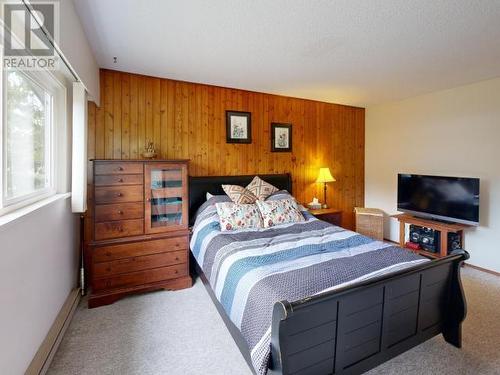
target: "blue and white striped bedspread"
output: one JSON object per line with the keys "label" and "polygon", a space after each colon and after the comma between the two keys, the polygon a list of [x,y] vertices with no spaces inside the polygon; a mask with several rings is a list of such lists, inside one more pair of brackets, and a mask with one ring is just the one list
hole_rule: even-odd
{"label": "blue and white striped bedspread", "polygon": [[304,211],[306,221],[267,229],[221,232],[215,207],[216,198],[212,198],[203,205],[197,217],[190,245],[192,253],[208,279],[215,294],[233,323],[239,328],[249,347],[253,364],[258,374],[266,374],[270,352],[270,333],[273,307],[275,302],[283,300],[294,301],[340,287],[361,280],[408,267],[427,260],[426,259],[400,248],[321,221]]}

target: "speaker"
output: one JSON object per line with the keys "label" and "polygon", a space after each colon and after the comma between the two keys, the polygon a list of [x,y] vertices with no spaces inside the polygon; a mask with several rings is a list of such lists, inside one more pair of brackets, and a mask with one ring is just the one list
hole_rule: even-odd
{"label": "speaker", "polygon": [[451,251],[456,250],[462,248],[461,237],[458,233],[448,233],[448,253],[453,252]]}
{"label": "speaker", "polygon": [[425,250],[436,253],[440,251],[440,232],[438,231],[432,230],[434,229],[424,227],[421,232],[421,236],[420,243],[421,247]]}
{"label": "speaker", "polygon": [[420,234],[422,227],[415,225],[411,224],[410,227],[410,231],[409,238],[410,242],[411,242],[419,244],[420,242],[421,235]]}
{"label": "speaker", "polygon": [[410,242],[416,243],[420,244],[421,248],[427,251],[433,252],[435,253],[440,251],[440,232],[432,229],[415,225],[410,225]]}

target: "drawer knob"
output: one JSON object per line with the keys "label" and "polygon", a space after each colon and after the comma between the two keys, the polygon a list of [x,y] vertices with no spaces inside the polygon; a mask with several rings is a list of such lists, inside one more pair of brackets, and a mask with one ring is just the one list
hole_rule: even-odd
{"label": "drawer knob", "polygon": [[117,230],[119,230],[119,232],[123,232],[123,228],[121,227]]}
{"label": "drawer knob", "polygon": [[177,257],[175,257],[175,260],[178,261],[180,259]]}
{"label": "drawer knob", "polygon": [[120,191],[118,194],[117,192],[117,196],[120,197],[123,195]]}
{"label": "drawer knob", "polygon": [[117,169],[119,170],[117,171],[123,171],[123,167],[119,166]]}
{"label": "drawer knob", "polygon": [[178,270],[175,270],[174,273],[177,274],[178,272]]}
{"label": "drawer knob", "polygon": [[118,214],[122,215],[123,213],[123,211],[121,210],[116,211],[118,212]]}
{"label": "drawer knob", "polygon": [[119,177],[118,182],[122,183],[124,181],[122,180],[124,179],[120,178]]}

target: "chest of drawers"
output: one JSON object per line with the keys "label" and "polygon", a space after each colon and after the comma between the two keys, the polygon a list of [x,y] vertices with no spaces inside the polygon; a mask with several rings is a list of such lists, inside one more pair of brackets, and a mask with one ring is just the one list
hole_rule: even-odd
{"label": "chest of drawers", "polygon": [[105,160],[93,160],[93,184],[90,205],[90,218],[92,222],[92,238],[88,245],[86,253],[87,275],[90,281],[89,308],[111,303],[124,296],[133,293],[158,289],[177,289],[189,287],[192,283],[189,272],[188,196],[188,162],[183,160],[139,161]]}

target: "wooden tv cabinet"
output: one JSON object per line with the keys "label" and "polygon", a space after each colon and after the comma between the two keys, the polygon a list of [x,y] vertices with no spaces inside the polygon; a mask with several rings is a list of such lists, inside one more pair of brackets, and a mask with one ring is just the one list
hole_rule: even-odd
{"label": "wooden tv cabinet", "polygon": [[[406,214],[398,214],[390,216],[399,220],[400,226],[400,236],[399,242],[401,247],[405,247],[406,243],[406,224],[412,224],[432,229],[441,232],[440,239],[440,253],[435,253],[421,249],[416,251],[422,255],[434,258],[441,258],[448,255],[448,233],[456,233],[460,235],[462,247],[464,249],[464,230],[470,228],[470,225],[462,224],[449,223],[428,219],[419,218]],[[416,250],[410,249],[414,251]]]}

